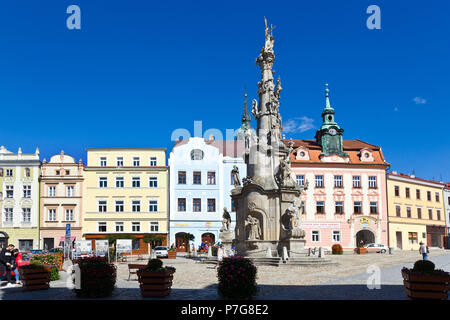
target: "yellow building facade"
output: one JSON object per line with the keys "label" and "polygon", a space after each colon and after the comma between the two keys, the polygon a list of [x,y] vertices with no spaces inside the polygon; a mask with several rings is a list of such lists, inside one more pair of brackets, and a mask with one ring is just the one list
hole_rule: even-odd
{"label": "yellow building facade", "polygon": [[87,240],[104,239],[110,234],[132,234],[137,238],[133,242],[133,253],[148,254],[148,245],[142,241],[145,234],[156,234],[163,238],[162,245],[167,245],[168,223],[168,168],[166,164],[166,149],[148,148],[117,149],[105,148],[88,148],[87,153],[87,165],[84,169],[83,206],[83,222],[82,226],[83,238]]}
{"label": "yellow building facade", "polygon": [[403,250],[418,250],[420,241],[431,247],[438,247],[443,248],[445,244],[446,234],[446,228],[443,194],[444,185],[434,181],[430,181],[402,174],[394,173],[387,174],[388,217],[389,229],[389,246],[399,248]]}

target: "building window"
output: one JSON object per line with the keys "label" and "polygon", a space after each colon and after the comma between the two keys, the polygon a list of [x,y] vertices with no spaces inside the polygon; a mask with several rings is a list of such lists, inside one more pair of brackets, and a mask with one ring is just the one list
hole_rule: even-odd
{"label": "building window", "polygon": [[150,222],[150,232],[159,232],[159,222]]}
{"label": "building window", "polygon": [[140,177],[132,177],[132,187],[135,188],[140,188]]}
{"label": "building window", "polygon": [[194,198],[193,201],[193,212],[201,212],[201,199],[199,198]]}
{"label": "building window", "polygon": [[421,196],[420,189],[416,189],[416,199],[419,200],[421,199]]}
{"label": "building window", "polygon": [[377,202],[370,202],[370,213],[373,214],[377,214],[378,212],[378,207]]}
{"label": "building window", "polygon": [[117,167],[123,167],[123,157],[117,157],[116,159],[116,163]]}
{"label": "building window", "polygon": [[360,176],[353,176],[352,178],[353,188],[359,188],[361,187],[360,180]]}
{"label": "building window", "polygon": [[318,188],[322,188],[323,186],[323,175],[316,175],[315,178],[315,186]]}
{"label": "building window", "polygon": [[30,177],[31,176],[31,172],[30,168],[25,168],[25,177]]}
{"label": "building window", "polygon": [[324,207],[324,201],[317,201],[316,204],[316,213],[321,214],[323,214],[325,212]]}
{"label": "building window", "polygon": [[24,222],[31,222],[31,209],[29,208],[22,208],[23,223]]}
{"label": "building window", "polygon": [[184,198],[178,198],[178,211],[181,212],[185,212],[186,210],[186,199]]}
{"label": "building window", "polygon": [[132,241],[132,250],[140,250],[140,239],[138,238],[134,239]]}
{"label": "building window", "polygon": [[432,220],[433,218],[433,214],[432,209],[428,209],[429,220]]}
{"label": "building window", "polygon": [[406,198],[410,198],[410,188],[406,187],[408,188],[405,188],[405,196]]}
{"label": "building window", "polygon": [[435,195],[436,202],[439,202],[440,201],[440,197],[438,192],[436,192]]}
{"label": "building window", "polygon": [[150,157],[150,166],[157,166],[157,158],[155,157]]}
{"label": "building window", "polygon": [[202,160],[204,156],[204,154],[202,150],[198,149],[195,149],[191,151],[191,160]]}
{"label": "building window", "polygon": [[340,242],[341,240],[341,232],[338,230],[333,230],[332,236],[332,240],[335,242]]}
{"label": "building window", "polygon": [[140,158],[138,157],[133,157],[133,166],[140,166]]}
{"label": "building window", "polygon": [[417,213],[418,219],[422,219],[422,209],[421,208],[417,208]]}
{"label": "building window", "polygon": [[60,174],[60,170],[56,170],[55,173],[55,174],[59,176]]}
{"label": "building window", "polygon": [[395,194],[395,196],[399,197],[400,195],[399,186],[395,186],[394,188]]}
{"label": "building window", "polygon": [[124,223],[122,222],[116,222],[115,225],[115,231],[118,232],[124,232]]}
{"label": "building window", "polygon": [[70,175],[70,170],[66,170],[65,173],[66,175]]}
{"label": "building window", "polygon": [[207,211],[210,212],[216,212],[216,200],[214,199],[207,199]]}
{"label": "building window", "polygon": [[49,186],[48,190],[49,192],[49,197],[55,197],[56,195],[56,186]]}
{"label": "building window", "polygon": [[214,171],[210,171],[212,172],[207,172],[207,184],[211,185],[215,185],[216,183],[216,176]]}
{"label": "building window", "polygon": [[186,184],[186,172],[184,171],[179,171],[178,174],[178,184]]}
{"label": "building window", "polygon": [[56,221],[56,209],[48,209],[48,220],[51,221]]}
{"label": "building window", "polygon": [[31,198],[31,186],[29,185],[24,185],[23,188],[23,197],[26,198]]}
{"label": "building window", "polygon": [[427,200],[430,201],[431,201],[431,192],[429,191],[427,191]]}
{"label": "building window", "polygon": [[67,186],[67,197],[73,197],[74,195],[74,186]]}
{"label": "building window", "polygon": [[338,188],[342,188],[343,186],[343,179],[342,175],[336,175],[338,176],[334,176],[334,187]]}
{"label": "building window", "polygon": [[116,177],[116,188],[124,188],[124,177]]}
{"label": "building window", "polygon": [[74,219],[73,213],[73,209],[66,209],[65,212],[65,217],[66,221],[73,221]]}
{"label": "building window", "polygon": [[102,199],[102,201],[98,201],[98,211],[101,212],[107,212],[107,201],[103,201]]}
{"label": "building window", "polygon": [[107,188],[107,177],[99,177],[99,188]]}
{"label": "building window", "polygon": [[123,212],[124,210],[124,201],[115,201],[116,212]]}
{"label": "building window", "polygon": [[417,232],[408,232],[408,239],[410,244],[417,244],[418,242],[418,236]]}
{"label": "building window", "polygon": [[158,210],[158,201],[156,200],[150,200],[149,203],[149,212],[157,212]]}
{"label": "building window", "polygon": [[158,181],[157,177],[149,177],[149,187],[152,188],[157,188],[158,186]]}
{"label": "building window", "polygon": [[406,208],[407,214],[407,218],[411,218],[411,208],[409,207]]}
{"label": "building window", "polygon": [[13,208],[5,208],[5,217],[4,221],[9,223],[13,222]]}
{"label": "building window", "polygon": [[107,223],[105,222],[98,222],[98,232],[107,232]]}
{"label": "building window", "polygon": [[201,172],[197,171],[194,171],[193,174],[193,184],[195,184],[200,185],[201,183]]}
{"label": "building window", "polygon": [[102,167],[107,166],[107,161],[106,157],[101,157],[100,160],[100,166]]}
{"label": "building window", "polygon": [[132,222],[132,232],[140,232],[140,222]]}
{"label": "building window", "polygon": [[138,212],[142,211],[140,209],[140,202],[139,200],[136,200],[132,201],[132,212]]}
{"label": "building window", "polygon": [[354,204],[354,214],[361,214],[362,212],[362,205],[360,201],[355,201]]}
{"label": "building window", "polygon": [[378,177],[374,176],[370,176],[368,177],[369,181],[369,188],[376,189],[377,187],[377,180],[376,178]]}
{"label": "building window", "polygon": [[296,182],[299,186],[303,186],[304,184],[304,175],[296,175]]}
{"label": "building window", "polygon": [[320,232],[318,230],[314,230],[313,232],[312,230],[312,242],[319,242],[320,240]]}
{"label": "building window", "polygon": [[13,169],[6,169],[6,177],[13,177]]}
{"label": "building window", "polygon": [[440,210],[436,210],[437,220],[441,220],[441,214]]}
{"label": "building window", "polygon": [[14,196],[14,186],[10,185],[7,185],[6,188],[6,198],[13,198]]}
{"label": "building window", "polygon": [[343,206],[343,201],[336,201],[335,206],[335,213],[338,214],[342,214],[344,213]]}
{"label": "building window", "polygon": [[397,205],[396,206],[396,215],[397,217],[401,217],[401,206]]}

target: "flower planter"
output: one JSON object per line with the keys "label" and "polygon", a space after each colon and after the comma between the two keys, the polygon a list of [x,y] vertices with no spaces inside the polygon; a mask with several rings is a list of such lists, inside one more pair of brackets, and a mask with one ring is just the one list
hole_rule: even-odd
{"label": "flower planter", "polygon": [[23,284],[23,289],[28,291],[29,290],[42,290],[49,289],[50,275],[50,270],[46,269],[45,270],[41,269],[19,268],[20,278]]}
{"label": "flower planter", "polygon": [[367,248],[357,248],[357,253],[360,254],[367,254]]}
{"label": "flower planter", "polygon": [[168,251],[168,259],[174,259],[176,258],[177,252],[175,251]]}
{"label": "flower planter", "polygon": [[138,278],[140,285],[141,293],[143,297],[164,297],[170,294],[171,290],[172,282],[173,278],[174,270],[168,270],[160,272],[150,271],[145,271],[141,269],[137,271]]}
{"label": "flower planter", "polygon": [[448,300],[448,291],[450,287],[450,276],[446,275],[437,275],[415,274],[411,274],[405,271],[402,271],[402,274],[404,281],[405,290],[407,295],[410,300],[420,299]]}

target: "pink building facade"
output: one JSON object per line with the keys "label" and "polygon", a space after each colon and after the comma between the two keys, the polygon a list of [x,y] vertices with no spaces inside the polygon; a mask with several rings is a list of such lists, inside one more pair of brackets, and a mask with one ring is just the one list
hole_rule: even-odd
{"label": "pink building facade", "polygon": [[82,201],[83,179],[83,161],[75,162],[74,158],[66,154],[62,151],[60,154],[52,156],[49,162],[44,160],[41,167],[40,188],[40,227],[41,249],[49,250],[55,247],[63,246],[65,235],[66,224],[71,224],[71,237],[72,241],[82,239]]}
{"label": "pink building facade", "polygon": [[343,140],[343,130],[336,123],[334,117],[334,109],[330,106],[327,87],[326,92],[326,106],[322,113],[323,123],[321,128],[317,132],[314,140],[294,140],[293,150],[291,154],[291,169],[292,175],[299,185],[308,183],[308,188],[302,195],[302,203],[304,207],[302,218],[302,228],[306,233],[306,247],[324,247],[330,249],[335,244],[339,244],[345,249],[353,249],[362,244],[376,243],[388,245],[388,226],[386,180],[386,169],[389,165],[385,160],[380,147],[358,140]]}

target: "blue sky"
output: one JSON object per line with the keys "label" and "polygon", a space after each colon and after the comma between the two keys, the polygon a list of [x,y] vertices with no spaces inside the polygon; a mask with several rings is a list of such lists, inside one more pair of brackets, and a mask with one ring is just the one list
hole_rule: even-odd
{"label": "blue sky", "polygon": [[[85,161],[85,147],[172,147],[170,137],[174,129],[185,128],[193,132],[193,121],[203,120],[203,129],[216,128],[222,130],[239,127],[243,101],[243,87],[247,87],[250,100],[255,98],[260,72],[254,62],[264,42],[264,15],[275,27],[276,76],[281,75],[283,88],[281,111],[285,125],[291,123],[287,138],[312,139],[321,122],[320,114],[324,104],[324,84],[329,83],[331,103],[336,112],[336,119],[344,131],[344,139],[359,139],[381,146],[391,169],[427,178],[450,180],[449,96],[450,54],[448,14],[450,7],[449,1],[382,1],[378,0],[316,1],[157,1],[41,0],[3,1],[0,5],[0,143],[15,153],[20,145],[24,152],[33,152],[38,145],[44,159],[62,150]],[[373,3],[381,7],[381,30],[370,30],[366,27],[367,7]],[[81,30],[67,30],[67,7],[73,3],[81,7]]]}

